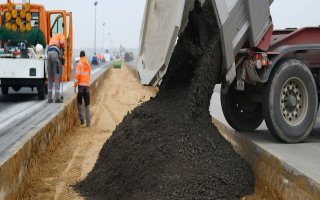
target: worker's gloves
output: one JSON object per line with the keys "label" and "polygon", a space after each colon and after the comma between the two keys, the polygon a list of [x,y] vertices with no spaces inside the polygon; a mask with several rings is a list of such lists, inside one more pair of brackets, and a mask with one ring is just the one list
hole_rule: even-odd
{"label": "worker's gloves", "polygon": [[78,82],[74,82],[74,92],[76,95],[77,91]]}
{"label": "worker's gloves", "polygon": [[59,56],[59,59],[61,63],[61,65],[64,65],[65,63],[65,58],[64,60],[63,56]]}
{"label": "worker's gloves", "polygon": [[64,53],[64,48],[61,48],[60,54],[59,55],[59,59],[61,63],[61,65],[64,65],[65,64]]}

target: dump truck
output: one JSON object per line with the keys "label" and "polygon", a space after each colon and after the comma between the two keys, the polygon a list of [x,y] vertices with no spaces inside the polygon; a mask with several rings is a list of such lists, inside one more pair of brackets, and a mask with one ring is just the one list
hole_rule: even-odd
{"label": "dump truck", "polygon": [[46,47],[52,37],[60,32],[65,35],[66,39],[65,49],[63,55],[64,60],[63,75],[59,81],[69,81],[71,78],[73,42],[72,13],[64,10],[55,10],[49,11],[45,9],[44,5],[25,3],[25,1],[20,3],[13,3],[9,0],[4,4],[0,4],[0,64],[0,86],[2,91],[2,95],[7,95],[10,87],[15,91],[19,91],[23,87],[37,88],[38,96],[39,99],[44,99],[47,92],[46,52]]}
{"label": "dump truck", "polygon": [[134,60],[134,56],[133,52],[125,52],[124,57],[124,61],[127,62],[132,62]]}
{"label": "dump truck", "polygon": [[[320,82],[320,27],[293,28],[282,30],[274,30],[270,9],[273,0],[211,0],[219,28],[221,43],[221,49],[223,62],[221,78],[221,105],[225,118],[231,127],[241,132],[253,131],[259,127],[264,119],[270,133],[281,142],[292,143],[302,142],[311,133],[317,117]],[[160,83],[167,70],[170,59],[178,37],[188,22],[188,16],[194,7],[194,0],[178,0],[172,1],[150,0],[146,4],[140,39],[140,49],[138,63],[139,76],[142,84],[149,85],[156,85]],[[202,5],[206,1],[200,0]]]}

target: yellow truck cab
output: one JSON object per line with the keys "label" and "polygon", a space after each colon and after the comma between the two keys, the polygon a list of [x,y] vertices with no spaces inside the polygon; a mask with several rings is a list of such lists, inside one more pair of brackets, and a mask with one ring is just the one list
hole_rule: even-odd
{"label": "yellow truck cab", "polygon": [[10,87],[15,91],[19,91],[23,87],[37,88],[39,99],[44,99],[47,91],[46,54],[46,48],[52,36],[61,33],[65,36],[67,41],[65,45],[64,57],[65,61],[62,80],[67,81],[71,79],[73,44],[72,13],[64,10],[59,10],[47,11],[43,5],[28,3],[13,3],[8,0],[6,4],[0,4],[0,64],[0,84],[2,95],[7,95]]}

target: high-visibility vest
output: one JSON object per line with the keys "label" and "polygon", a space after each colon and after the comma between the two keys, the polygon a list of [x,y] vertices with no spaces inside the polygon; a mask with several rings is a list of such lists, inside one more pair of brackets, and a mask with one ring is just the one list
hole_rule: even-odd
{"label": "high-visibility vest", "polygon": [[76,69],[75,78],[74,87],[78,86],[88,86],[90,85],[90,81],[91,69],[89,64],[86,58],[85,57],[81,57],[79,63],[77,65]]}
{"label": "high-visibility vest", "polygon": [[49,46],[54,45],[60,48],[64,48],[65,38],[63,34],[59,33],[57,34],[50,39]]}

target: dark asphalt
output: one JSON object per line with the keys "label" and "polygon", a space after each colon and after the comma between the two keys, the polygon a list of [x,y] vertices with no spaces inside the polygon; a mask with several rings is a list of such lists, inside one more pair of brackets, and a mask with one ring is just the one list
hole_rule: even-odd
{"label": "dark asphalt", "polygon": [[[42,127],[44,123],[63,108],[63,104],[48,104],[47,99],[43,100],[37,100],[37,90],[32,92],[30,88],[23,88],[21,91],[17,92],[10,90],[7,96],[0,95],[0,165],[13,155],[18,148],[32,137],[34,130],[37,130]],[[71,81],[64,84],[65,99],[73,97],[73,82]],[[92,66],[92,77],[95,78],[101,71],[107,67],[106,63],[98,66]]]}

